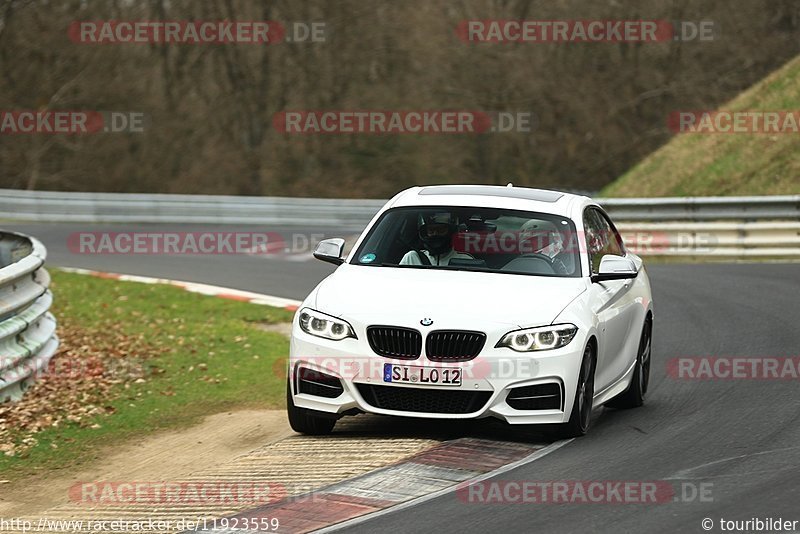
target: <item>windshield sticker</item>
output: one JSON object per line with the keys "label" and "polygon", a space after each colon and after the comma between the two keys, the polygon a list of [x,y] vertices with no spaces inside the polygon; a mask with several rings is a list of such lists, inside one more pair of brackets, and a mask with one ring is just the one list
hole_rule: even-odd
{"label": "windshield sticker", "polygon": [[362,263],[369,263],[373,262],[376,258],[376,255],[372,253],[370,253],[363,255],[360,259],[361,264]]}

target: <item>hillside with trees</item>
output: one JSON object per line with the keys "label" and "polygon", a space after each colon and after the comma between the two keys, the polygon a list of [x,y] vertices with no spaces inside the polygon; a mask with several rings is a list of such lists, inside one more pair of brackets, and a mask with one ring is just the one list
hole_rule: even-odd
{"label": "hillside with trees", "polygon": [[[671,139],[666,117],[676,109],[715,109],[800,53],[800,4],[797,0],[607,1],[551,0],[426,1],[354,0],[323,1],[173,0],[87,2],[67,1],[0,0],[0,110],[92,110],[142,113],[144,121],[141,133],[0,135],[0,188],[78,191],[163,192],[379,198],[416,183],[505,183],[596,192]],[[448,135],[286,134],[273,127],[275,114],[288,110],[479,110],[487,112],[530,112],[535,118],[530,131]],[[655,19],[714,22],[714,40],[647,43],[468,43],[457,37],[459,22],[473,19]],[[89,44],[71,40],[68,29],[77,20],[260,20],[325,23],[323,42],[281,42],[266,46],[247,44]]]}

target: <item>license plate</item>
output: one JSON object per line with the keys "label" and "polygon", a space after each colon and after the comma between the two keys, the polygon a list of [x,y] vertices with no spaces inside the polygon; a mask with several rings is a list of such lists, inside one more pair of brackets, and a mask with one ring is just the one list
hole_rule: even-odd
{"label": "license plate", "polygon": [[385,363],[384,366],[383,378],[384,382],[397,383],[404,383],[418,385],[461,386],[462,380],[462,370],[459,368],[449,368],[409,366]]}

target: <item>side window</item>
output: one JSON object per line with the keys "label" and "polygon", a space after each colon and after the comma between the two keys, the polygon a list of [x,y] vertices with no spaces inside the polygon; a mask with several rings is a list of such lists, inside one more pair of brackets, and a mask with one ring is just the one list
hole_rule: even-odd
{"label": "side window", "polygon": [[598,226],[598,222],[593,209],[585,209],[583,216],[583,220],[587,250],[589,257],[591,269],[592,273],[596,273],[599,266],[600,257],[599,255],[602,245],[600,238],[601,231]]}
{"label": "side window", "polygon": [[623,256],[626,254],[621,236],[606,214],[600,211],[595,210],[598,216],[608,229],[608,237],[610,250],[604,253],[609,254],[613,254]]}
{"label": "side window", "polygon": [[591,265],[592,273],[598,273],[600,262],[603,256],[609,254],[620,255],[624,255],[620,237],[612,227],[603,214],[596,209],[592,208],[588,208],[584,213],[584,223],[586,234],[587,250]]}

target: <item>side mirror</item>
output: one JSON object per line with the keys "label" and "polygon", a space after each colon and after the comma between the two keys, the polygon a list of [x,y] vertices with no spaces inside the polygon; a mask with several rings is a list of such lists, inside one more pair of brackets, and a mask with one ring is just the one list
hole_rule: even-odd
{"label": "side mirror", "polygon": [[345,240],[341,238],[332,238],[320,241],[317,245],[313,253],[314,257],[320,260],[331,263],[335,265],[341,265],[344,261],[342,254],[345,243]]}
{"label": "side mirror", "polygon": [[629,279],[637,278],[638,273],[636,265],[631,259],[616,255],[609,254],[602,257],[599,268],[599,273],[590,275],[592,282],[598,282],[614,280]]}

